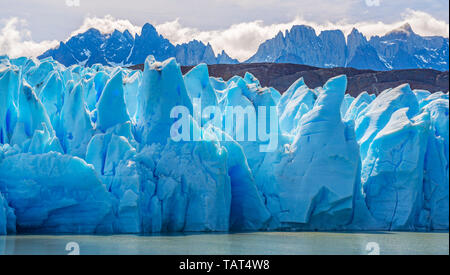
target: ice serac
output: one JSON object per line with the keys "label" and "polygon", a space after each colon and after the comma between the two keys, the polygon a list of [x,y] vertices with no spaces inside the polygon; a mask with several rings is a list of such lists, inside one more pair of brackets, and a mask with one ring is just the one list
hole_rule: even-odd
{"label": "ice serac", "polygon": [[28,152],[34,154],[41,154],[49,152],[54,152],[65,153],[60,143],[58,138],[51,132],[46,128],[45,124],[42,125],[42,130],[35,130],[28,147]]}
{"label": "ice serac", "polygon": [[448,101],[449,100],[449,96],[448,92],[446,93],[440,92],[436,92],[423,99],[419,102],[419,108],[422,108],[426,106],[433,101],[437,99],[444,99]]}
{"label": "ice serac", "polygon": [[260,230],[268,228],[271,215],[264,203],[264,200],[258,189],[251,169],[248,164],[242,147],[235,141],[229,141],[227,142],[222,142],[227,152],[227,161],[228,173],[231,183],[231,202],[230,225],[230,230]]}
{"label": "ice serac", "polygon": [[64,84],[58,71],[53,71],[47,80],[43,87],[38,96],[45,108],[53,127],[57,132],[60,131],[60,117],[64,99],[64,93],[61,92],[64,91]]}
{"label": "ice serac", "polygon": [[354,121],[362,111],[363,110],[373,101],[372,97],[366,92],[362,92],[364,93],[359,94],[351,103],[348,107],[345,113],[344,120],[345,121]]}
{"label": "ice serac", "polygon": [[216,93],[223,93],[223,92],[227,87],[227,85],[225,81],[220,77],[218,78],[214,77],[210,77],[210,82],[212,86]]}
{"label": "ice serac", "polygon": [[289,101],[284,107],[280,107],[279,109],[283,109],[283,111],[280,115],[280,129],[285,132],[289,134],[291,133],[294,134],[303,115],[304,115],[312,109],[315,101],[317,97],[313,91],[309,89],[306,85],[302,85],[296,89]]}
{"label": "ice serac", "polygon": [[426,105],[425,110],[430,114],[430,131],[428,137],[428,142],[425,156],[424,171],[424,204],[421,219],[419,225],[428,230],[448,230],[449,226],[449,100],[437,99]]}
{"label": "ice serac", "polygon": [[104,132],[108,129],[117,125],[122,124],[130,120],[129,114],[128,114],[125,102],[123,83],[123,74],[121,70],[117,70],[110,80],[107,83],[104,89],[98,102],[97,110],[98,114],[97,124],[97,128]]}
{"label": "ice serac", "polygon": [[369,147],[367,157],[363,160],[361,176],[368,208],[374,218],[382,222],[390,230],[413,230],[422,207],[424,159],[429,125],[429,116],[427,112],[411,118],[408,117],[409,108],[401,108],[394,112],[383,129],[376,134]]}
{"label": "ice serac", "polygon": [[306,85],[303,78],[296,80],[282,95],[277,105],[279,115],[280,114],[282,114],[285,110],[286,106],[294,95],[298,88],[299,88]]}
{"label": "ice serac", "polygon": [[113,134],[111,138],[107,150],[104,169],[103,172],[105,181],[110,187],[111,193],[117,198],[115,228],[115,232],[124,233],[141,233],[141,224],[140,213],[146,209],[140,209],[140,192],[141,178],[134,158],[136,151],[125,137]]}
{"label": "ice serac", "polygon": [[8,143],[13,133],[14,128],[17,117],[17,101],[19,90],[19,74],[18,70],[14,70],[11,68],[2,71],[0,67],[0,144]]}
{"label": "ice serac", "polygon": [[[184,76],[184,80],[189,97],[193,105],[199,104],[196,109],[202,112],[207,108],[212,106],[216,107],[218,106],[218,102],[216,94],[210,82],[208,68],[206,64],[200,64],[192,69]],[[210,118],[202,118],[198,123],[206,122],[206,120],[210,120]],[[200,117],[202,117],[201,114],[196,114]]]}
{"label": "ice serac", "polygon": [[417,100],[419,104],[420,105],[422,104],[420,103],[432,94],[428,91],[424,90],[413,90],[413,91],[416,96]]}
{"label": "ice serac", "polygon": [[[267,152],[275,151],[281,146],[278,141],[280,138],[281,133],[277,122],[278,116],[275,100],[270,89],[261,87],[260,83],[251,73],[246,73],[245,82],[247,83],[246,87],[241,84],[243,94],[251,103],[255,112],[256,118],[256,122],[254,123],[249,120],[248,125],[249,136],[253,129],[258,135],[257,142],[251,142],[250,138],[248,139],[250,142],[241,142],[247,155],[247,159],[252,170],[254,170],[258,168],[262,162]],[[264,137],[265,134],[269,134],[269,136]],[[239,120],[238,115],[235,119]]]}
{"label": "ice serac", "polygon": [[353,131],[353,126],[342,122],[340,114],[340,108],[346,88],[347,80],[345,76],[339,76],[328,81],[315,102],[312,110],[303,116],[300,121],[299,131],[289,149],[278,157],[266,159],[260,170],[258,179],[261,186],[271,186],[273,180],[278,193],[278,199],[276,196],[277,192],[272,191],[272,209],[276,209],[279,200],[280,213],[276,213],[278,217],[282,227],[289,227],[307,229],[326,229],[343,227],[351,222],[353,211],[353,196],[355,188],[359,181],[358,174],[359,161],[358,148]]}
{"label": "ice serac", "polygon": [[44,233],[112,233],[112,220],[111,197],[96,175],[94,169],[81,159],[57,153],[48,153],[39,155],[23,154],[17,154],[5,157],[0,163],[0,189],[7,198],[10,205],[15,211],[17,218],[17,232]]}
{"label": "ice serac", "polygon": [[192,113],[192,104],[187,92],[180,68],[173,57],[163,62],[156,62],[151,55],[146,59],[142,82],[138,95],[139,104],[137,128],[139,133],[137,139],[144,144],[158,143],[165,144],[170,137],[170,128],[175,121],[170,115],[172,108],[176,106],[184,106]]}
{"label": "ice serac", "polygon": [[257,125],[255,125],[257,116],[257,106],[256,102],[253,102],[258,96],[256,92],[256,87],[251,88],[243,78],[239,77],[234,79],[229,85],[226,97],[220,102],[224,110],[223,129],[229,136],[238,141],[243,148],[249,165],[251,169],[259,165],[263,158],[259,149],[259,145],[256,139],[256,135],[245,137],[246,133],[254,133],[256,132],[250,129],[257,129]]}
{"label": "ice serac", "polygon": [[216,64],[217,62],[214,52],[210,44],[205,45],[202,41],[193,40],[188,43],[184,43],[176,46],[176,58],[178,62],[184,65],[196,65],[203,62],[209,64]]}
{"label": "ice serac", "polygon": [[84,158],[86,153],[87,146],[94,132],[93,126],[84,102],[83,89],[80,83],[67,92],[64,104],[61,113],[61,120],[60,124],[61,132],[60,136],[64,150],[68,154]]}
{"label": "ice serac", "polygon": [[125,123],[122,127],[115,128],[105,134],[96,134],[90,141],[87,147],[86,158],[87,162],[93,165],[98,174],[101,178],[108,189],[110,189],[112,181],[117,174],[118,167],[122,164],[122,161],[126,163],[132,157],[135,152],[135,149],[132,144],[134,141],[132,137],[130,125]]}
{"label": "ice serac", "polygon": [[130,72],[125,78],[124,80],[125,84],[124,86],[125,100],[128,113],[130,116],[131,119],[132,117],[135,121],[137,120],[136,115],[138,103],[137,99],[137,95],[140,83],[141,83],[142,73],[139,71],[133,71],[135,72]]}
{"label": "ice serac", "polygon": [[280,100],[281,96],[281,95],[279,91],[272,87],[269,88],[273,99],[276,104],[277,106]]}
{"label": "ice serac", "polygon": [[[148,150],[143,150],[136,157],[140,164],[142,159],[152,159],[151,164],[141,165],[143,178],[149,178],[142,187],[143,206],[150,215],[145,214],[142,218],[143,232],[179,231],[227,231],[229,227],[231,196],[231,188],[226,163],[226,152],[218,142],[204,140],[197,142],[175,142],[170,139],[170,129],[175,120],[169,117],[172,107],[181,106],[186,107],[192,115],[193,108],[181,74],[181,70],[175,60],[171,59],[163,63],[157,63],[147,58],[146,68],[143,77],[143,84],[139,92],[140,101],[139,118],[144,121],[141,127],[141,142],[150,146]],[[196,121],[190,116],[189,123],[189,128],[197,132],[201,131]]]}
{"label": "ice serac", "polygon": [[9,206],[7,201],[0,191],[0,237],[1,235],[5,235],[8,233],[16,233],[16,218],[14,212],[14,210],[10,207]]}
{"label": "ice serac", "polygon": [[35,66],[26,71],[24,77],[31,87],[36,87],[34,88],[42,87],[47,77],[50,73],[52,71],[55,69],[55,64],[52,62],[48,60],[43,60],[42,62],[37,64],[37,66]]}
{"label": "ice serac", "polygon": [[408,108],[406,113],[409,119],[411,118],[419,112],[419,106],[416,97],[408,84],[403,84],[393,89],[389,89],[384,91],[359,114],[355,122],[355,131],[358,142],[360,146],[361,159],[364,160],[367,154],[368,148],[378,132],[382,130],[389,121],[393,113],[398,110],[404,108]]}
{"label": "ice serac", "polygon": [[97,102],[101,96],[102,93],[104,88],[105,88],[106,84],[110,78],[110,76],[107,72],[103,71],[100,71],[96,73],[94,77],[94,82],[96,94],[96,101],[94,102]]}
{"label": "ice serac", "polygon": [[355,99],[354,97],[353,97],[349,94],[345,94],[345,96],[341,106],[341,117],[344,118],[344,115],[345,117],[347,111]]}
{"label": "ice serac", "polygon": [[356,134],[361,150],[360,154],[362,162],[361,178],[366,204],[373,218],[380,223],[378,229],[393,230],[414,230],[425,226],[426,210],[421,210],[428,207],[424,201],[425,191],[424,182],[424,164],[430,125],[430,117],[429,112],[420,111],[416,94],[410,89],[409,85],[405,84],[383,92],[362,111],[358,115],[356,121]]}

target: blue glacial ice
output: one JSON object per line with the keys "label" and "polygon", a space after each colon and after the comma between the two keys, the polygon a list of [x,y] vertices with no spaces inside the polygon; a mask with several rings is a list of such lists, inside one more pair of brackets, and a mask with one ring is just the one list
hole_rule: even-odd
{"label": "blue glacial ice", "polygon": [[[296,126],[297,130],[291,142],[281,151],[266,157],[257,174],[258,181],[269,203],[271,212],[277,227],[286,228],[311,229],[338,229],[351,223],[353,212],[353,195],[359,182],[359,149],[355,136],[352,123],[344,123],[341,118],[340,109],[344,96],[347,80],[345,76],[341,76],[329,80],[320,91],[316,99],[313,93],[302,84],[293,95],[291,100],[295,100],[297,105],[305,106],[304,99],[311,109],[305,113],[297,111],[298,125],[291,125],[291,129]],[[285,108],[291,108],[289,101]],[[301,99],[296,102],[296,96]]]}
{"label": "blue glacial ice", "polygon": [[[449,103],[448,92],[431,93],[423,90],[412,90],[408,84],[390,88],[376,95],[363,92],[355,98],[346,93],[347,79],[345,75],[330,78],[323,87],[308,87],[301,78],[282,93],[270,87],[262,87],[260,81],[250,73],[227,80],[211,77],[205,64],[199,65],[183,76],[174,58],[159,62],[149,55],[143,72],[95,65],[89,68],[76,65],[67,68],[50,58],[39,61],[27,58],[11,59],[1,56],[0,69],[0,235],[19,233],[62,233],[85,234],[140,233],[192,231],[198,232],[256,230],[405,230],[416,231],[449,230]],[[237,119],[236,108],[245,110],[245,116]],[[237,120],[227,128],[230,117]],[[259,130],[253,138],[251,128]],[[182,139],[186,133],[191,140]]]}

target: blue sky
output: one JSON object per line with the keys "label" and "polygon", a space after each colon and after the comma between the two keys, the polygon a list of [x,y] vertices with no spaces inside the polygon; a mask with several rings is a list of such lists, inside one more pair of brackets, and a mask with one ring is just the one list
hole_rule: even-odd
{"label": "blue sky", "polygon": [[324,29],[341,29],[347,33],[354,25],[368,36],[381,34],[406,22],[410,22],[415,31],[424,35],[443,35],[448,36],[449,6],[448,2],[443,0],[337,0],[198,0],[184,1],[164,0],[0,0],[0,53],[6,53],[10,55],[35,55],[47,47],[54,46],[57,41],[67,39],[70,35],[82,31],[88,27],[97,27],[106,31],[112,28],[127,29],[138,31],[144,23],[149,22],[156,26],[159,31],[174,43],[182,43],[194,38],[211,43],[216,51],[224,49],[235,57],[243,59],[255,52],[258,45],[278,32],[283,31],[295,24],[307,24],[315,27],[317,31]]}

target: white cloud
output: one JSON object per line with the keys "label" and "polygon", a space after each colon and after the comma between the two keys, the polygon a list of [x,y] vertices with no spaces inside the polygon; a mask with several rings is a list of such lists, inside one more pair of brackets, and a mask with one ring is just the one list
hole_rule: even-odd
{"label": "white cloud", "polygon": [[365,0],[366,5],[370,7],[376,6],[380,6],[380,0]]}
{"label": "white cloud", "polygon": [[227,29],[207,31],[202,31],[195,28],[186,27],[179,24],[179,19],[156,26],[157,30],[166,37],[173,43],[183,43],[195,39],[210,43],[216,52],[224,50],[231,56],[242,61],[246,60],[257,51],[259,45],[266,40],[272,38],[280,31],[284,32],[293,26],[302,24],[311,26],[319,33],[324,30],[339,29],[343,31],[346,36],[355,27],[369,38],[375,35],[382,35],[408,22],[416,33],[427,36],[432,35],[437,35],[448,37],[449,29],[449,24],[444,21],[437,20],[429,14],[424,12],[412,10],[408,10],[401,15],[401,19],[396,22],[389,24],[380,21],[376,22],[372,21],[362,22],[352,24],[345,22],[331,22],[319,23],[308,21],[298,17],[291,21],[286,23],[265,25],[263,21],[248,22],[232,25]]}
{"label": "white cloud", "polygon": [[[423,35],[438,35],[448,37],[449,29],[449,24],[444,21],[437,19],[425,12],[407,9],[396,22],[387,24],[380,21],[363,21],[354,24],[345,21],[335,22],[326,22],[318,23],[305,20],[300,16],[289,22],[274,24],[266,24],[260,20],[235,24],[226,28],[206,31],[182,25],[178,19],[160,24],[155,25],[157,31],[175,44],[183,43],[195,39],[211,44],[216,53],[224,50],[232,57],[244,61],[255,53],[262,42],[273,37],[280,31],[284,32],[294,25],[308,25],[312,27],[319,33],[323,30],[339,29],[348,35],[354,26],[369,38],[375,35],[382,35],[408,22],[416,33]],[[57,41],[45,41],[37,43],[32,40],[30,32],[26,28],[26,22],[17,18],[11,18],[0,32],[0,54],[5,53],[13,57],[22,56],[37,56],[47,49],[57,45]],[[87,17],[80,28],[73,32],[72,35],[84,32],[93,27],[104,33],[109,33],[116,29],[121,31],[128,30],[133,34],[140,32],[141,27],[135,25],[128,20],[118,19],[108,15],[102,18],[96,17]]]}
{"label": "white cloud", "polygon": [[114,18],[110,15],[106,15],[106,16],[102,18],[96,17],[86,17],[83,22],[82,26],[73,32],[72,32],[71,36],[73,36],[85,32],[90,28],[94,28],[98,29],[101,33],[110,33],[114,31],[114,30],[118,30],[122,32],[126,30],[130,30],[131,34],[140,33],[141,27],[136,26],[132,24],[129,20],[119,19]]}
{"label": "white cloud", "polygon": [[14,17],[4,21],[4,27],[0,31],[0,54],[7,54],[9,57],[14,58],[22,56],[33,57],[37,56],[41,54],[46,50],[54,47],[58,45],[58,41],[48,41],[36,42],[32,40],[31,33],[27,28],[26,21],[18,19],[17,17]]}
{"label": "white cloud", "polygon": [[219,52],[225,50],[229,55],[242,61],[247,58],[256,51],[259,45],[266,40],[276,35],[279,31],[288,29],[297,23],[297,20],[284,24],[264,25],[263,21],[256,21],[243,23],[232,25],[229,28],[221,30],[203,31],[193,28],[184,27],[176,20],[155,26],[160,33],[174,43],[183,43],[195,39],[210,43],[216,52]]}
{"label": "white cloud", "polygon": [[432,36],[436,35],[445,37],[449,37],[449,24],[444,21],[438,20],[429,14],[424,12],[408,9],[403,13],[401,15],[401,20],[390,24],[387,24],[380,21],[376,22],[363,22],[352,25],[348,24],[341,25],[339,29],[343,29],[345,33],[349,32],[354,25],[357,29],[369,38],[376,35],[383,35],[388,32],[394,29],[398,28],[406,23],[410,24],[414,32],[420,35],[425,36]]}

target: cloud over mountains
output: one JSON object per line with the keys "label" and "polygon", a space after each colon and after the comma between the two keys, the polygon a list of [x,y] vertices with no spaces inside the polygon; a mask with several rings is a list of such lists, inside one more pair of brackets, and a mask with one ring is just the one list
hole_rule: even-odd
{"label": "cloud over mountains", "polygon": [[[346,35],[355,27],[369,38],[375,35],[381,35],[406,23],[410,24],[417,34],[425,36],[436,35],[448,37],[449,29],[449,24],[442,20],[437,19],[426,12],[409,9],[400,15],[398,22],[390,23],[384,23],[380,21],[363,21],[353,24],[344,21],[334,22],[323,22],[319,23],[306,20],[299,16],[289,22],[268,24],[261,20],[252,21],[233,24],[226,28],[220,29],[204,30],[184,25],[178,19],[154,25],[158,32],[175,44],[185,43],[194,39],[211,44],[215,52],[220,52],[224,50],[232,57],[241,61],[245,60],[254,54],[261,43],[275,36],[278,32],[288,30],[293,26],[302,24],[311,26],[318,32],[331,29],[341,29]],[[12,57],[25,56],[38,56],[48,49],[58,45],[57,40],[34,41],[25,20],[13,17],[6,20],[0,21],[0,54],[6,54]],[[120,31],[128,30],[133,34],[139,33],[142,28],[128,20],[115,18],[109,14],[103,17],[86,17],[80,27],[71,33],[71,36],[84,32],[90,28],[95,28],[104,33],[109,33],[116,29]]]}

